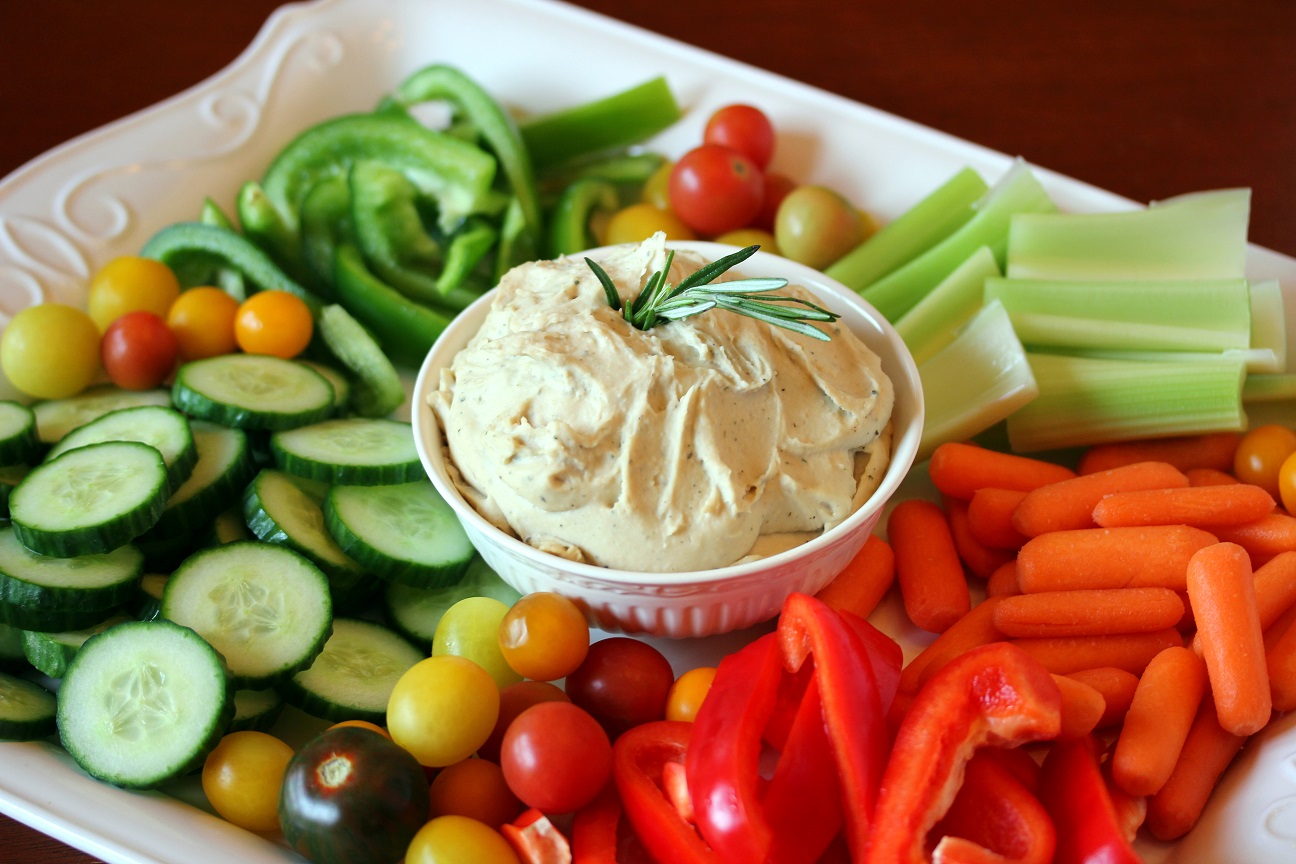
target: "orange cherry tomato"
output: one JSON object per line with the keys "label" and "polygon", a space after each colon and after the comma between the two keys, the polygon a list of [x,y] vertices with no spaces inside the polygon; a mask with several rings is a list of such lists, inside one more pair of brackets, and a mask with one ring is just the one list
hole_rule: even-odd
{"label": "orange cherry tomato", "polygon": [[668,692],[665,716],[667,720],[693,721],[714,680],[717,670],[713,667],[697,667],[682,674],[674,683]]}
{"label": "orange cherry tomato", "polygon": [[167,323],[178,339],[181,359],[187,361],[233,353],[238,349],[235,333],[235,321],[239,308],[239,301],[219,287],[203,286],[186,290],[176,298],[167,314]]}
{"label": "orange cherry tomato", "polygon": [[254,294],[239,306],[235,322],[235,334],[238,345],[246,353],[271,355],[287,359],[295,357],[307,347],[313,334],[313,318],[310,310],[300,298],[286,291],[268,290]]}
{"label": "orange cherry tomato", "polygon": [[1289,456],[1296,451],[1296,431],[1277,424],[1267,424],[1250,429],[1239,442],[1234,461],[1234,474],[1240,481],[1265,488],[1275,499],[1280,498],[1279,477],[1282,466]]}

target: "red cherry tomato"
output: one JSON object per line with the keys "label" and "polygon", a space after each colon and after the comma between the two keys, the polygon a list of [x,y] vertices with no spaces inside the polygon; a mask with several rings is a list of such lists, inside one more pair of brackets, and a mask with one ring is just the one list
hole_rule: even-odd
{"label": "red cherry tomato", "polygon": [[673,167],[669,184],[671,208],[682,221],[695,231],[705,236],[714,236],[749,225],[761,209],[763,182],[761,170],[749,159],[736,151],[720,145],[705,144],[686,153]]}
{"label": "red cherry tomato", "polygon": [[664,655],[651,645],[629,637],[614,637],[592,642],[584,662],[566,678],[566,691],[572,702],[586,709],[615,737],[631,727],[655,720],[663,719],[670,690],[674,682],[673,670]]}
{"label": "red cherry tomato", "polygon": [[116,318],[104,333],[101,343],[101,359],[105,370],[113,382],[124,389],[145,390],[158,387],[173,371],[179,355],[179,340],[161,317],[149,311],[133,311]]}
{"label": "red cherry tomato", "polygon": [[742,104],[732,104],[717,110],[710,118],[705,128],[703,139],[705,143],[726,146],[743,154],[760,169],[764,169],[770,162],[774,149],[775,137],[772,123],[764,112],[753,106]]}
{"label": "red cherry tomato", "polygon": [[608,781],[612,765],[611,743],[602,727],[588,712],[567,702],[551,701],[534,705],[521,713],[513,722],[504,736],[501,752],[501,766],[508,785],[522,802],[547,814],[564,814],[578,809],[593,799]]}
{"label": "red cherry tomato", "polygon": [[524,711],[536,704],[552,701],[571,702],[563,689],[549,682],[525,680],[500,689],[500,705],[498,718],[495,726],[487,740],[478,748],[477,756],[494,761],[499,761],[503,738],[513,720]]}

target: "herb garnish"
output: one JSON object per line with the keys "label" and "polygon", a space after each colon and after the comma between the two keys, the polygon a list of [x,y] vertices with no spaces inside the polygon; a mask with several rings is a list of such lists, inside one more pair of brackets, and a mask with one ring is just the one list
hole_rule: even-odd
{"label": "herb garnish", "polygon": [[807,321],[829,322],[837,320],[840,316],[801,298],[768,294],[788,285],[788,279],[770,277],[742,279],[719,283],[711,282],[735,265],[747,259],[759,249],[759,245],[752,245],[708,264],[684,279],[677,287],[666,282],[675,251],[669,250],[665,266],[651,275],[634,301],[625,306],[612,279],[600,265],[588,257],[584,259],[603,287],[611,309],[622,311],[626,321],[637,329],[647,330],[658,324],[703,313],[713,308],[724,309],[827,342],[831,337]]}

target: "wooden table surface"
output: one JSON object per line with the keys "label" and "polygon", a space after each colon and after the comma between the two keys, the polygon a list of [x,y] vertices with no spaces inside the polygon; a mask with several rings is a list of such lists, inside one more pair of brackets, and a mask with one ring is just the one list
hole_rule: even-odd
{"label": "wooden table surface", "polygon": [[[1075,3],[1040,3],[1035,0],[914,0],[908,3],[868,3],[850,0],[763,4],[733,0],[579,0],[578,5],[863,102],[1144,202],[1211,187],[1248,186],[1254,189],[1251,236],[1256,243],[1296,256],[1296,5],[1287,0],[1222,3],[1215,0],[1081,0]],[[120,0],[99,4],[70,0],[0,0],[0,176],[61,142],[173,94],[220,70],[241,52],[277,3],[273,0],[243,0],[201,8],[168,0]],[[0,861],[16,864],[96,861],[0,815]]]}

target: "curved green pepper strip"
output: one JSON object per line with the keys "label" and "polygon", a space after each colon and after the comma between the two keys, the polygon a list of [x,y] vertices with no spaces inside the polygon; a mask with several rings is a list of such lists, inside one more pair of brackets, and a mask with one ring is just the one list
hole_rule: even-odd
{"label": "curved green pepper strip", "polygon": [[638,191],[667,160],[661,154],[646,152],[633,154],[618,153],[613,155],[581,162],[557,170],[541,180],[542,201],[546,196],[553,200],[568,185],[577,180],[590,178],[604,180]]}
{"label": "curved green pepper strip", "polygon": [[432,344],[449,323],[449,316],[412,301],[368,272],[358,247],[344,243],[337,248],[335,259],[334,283],[339,303],[354,317],[370,330],[394,362],[417,368],[422,362]]}
{"label": "curved green pepper strip", "polygon": [[306,194],[301,207],[301,244],[306,264],[319,285],[333,287],[333,261],[336,248],[342,242],[354,242],[354,234],[351,222],[351,199],[347,179],[339,174],[319,180]]}
{"label": "curved green pepper strip", "polygon": [[500,233],[496,228],[482,220],[471,219],[450,240],[443,269],[437,281],[437,288],[443,297],[461,286],[467,286],[474,269],[495,245]]}
{"label": "curved green pepper strip", "polygon": [[525,222],[519,205],[514,198],[506,209],[501,226],[493,278],[497,284],[507,271],[520,264],[533,260],[539,256],[538,238],[525,230]]}
{"label": "curved green pepper strip", "polygon": [[205,224],[215,225],[233,231],[239,230],[234,222],[210,196],[204,198],[199,220]]}
{"label": "curved green pepper strip", "polygon": [[297,230],[289,226],[280,212],[257,181],[247,181],[240,189],[236,199],[236,208],[244,236],[262,249],[297,281],[305,283],[310,275],[304,259],[303,251]]}
{"label": "curved green pepper strip", "polygon": [[441,269],[445,257],[440,245],[425,229],[416,203],[418,189],[399,171],[380,163],[364,160],[352,165],[347,178],[350,201],[350,214],[354,237],[365,261],[380,278],[413,299],[426,301],[441,296],[435,274]]}
{"label": "curved green pepper strip", "polygon": [[539,237],[542,231],[542,218],[534,172],[529,154],[515,123],[494,98],[473,80],[452,66],[436,64],[415,72],[402,83],[398,90],[398,99],[405,106],[438,99],[449,101],[458,114],[466,115],[498,160],[513,192],[520,204],[528,229]]}
{"label": "curved green pepper strip", "polygon": [[620,205],[616,187],[608,181],[596,179],[582,179],[571,184],[563,192],[551,215],[548,238],[548,255],[555,257],[585,250],[598,244],[589,226],[591,216],[596,210],[613,211]]}
{"label": "curved green pepper strip", "polygon": [[657,77],[629,89],[592,102],[523,122],[520,131],[536,171],[542,173],[560,163],[639,142],[667,128],[681,117],[681,111],[664,77]]}
{"label": "curved green pepper strip", "polygon": [[[187,284],[191,286],[201,283],[214,283],[240,302],[249,295],[241,271],[221,265],[219,259],[211,259],[209,265],[210,276],[206,278],[198,278]],[[238,229],[237,225],[211,197],[205,197],[200,214],[200,221],[205,224],[212,225],[237,233]]]}

